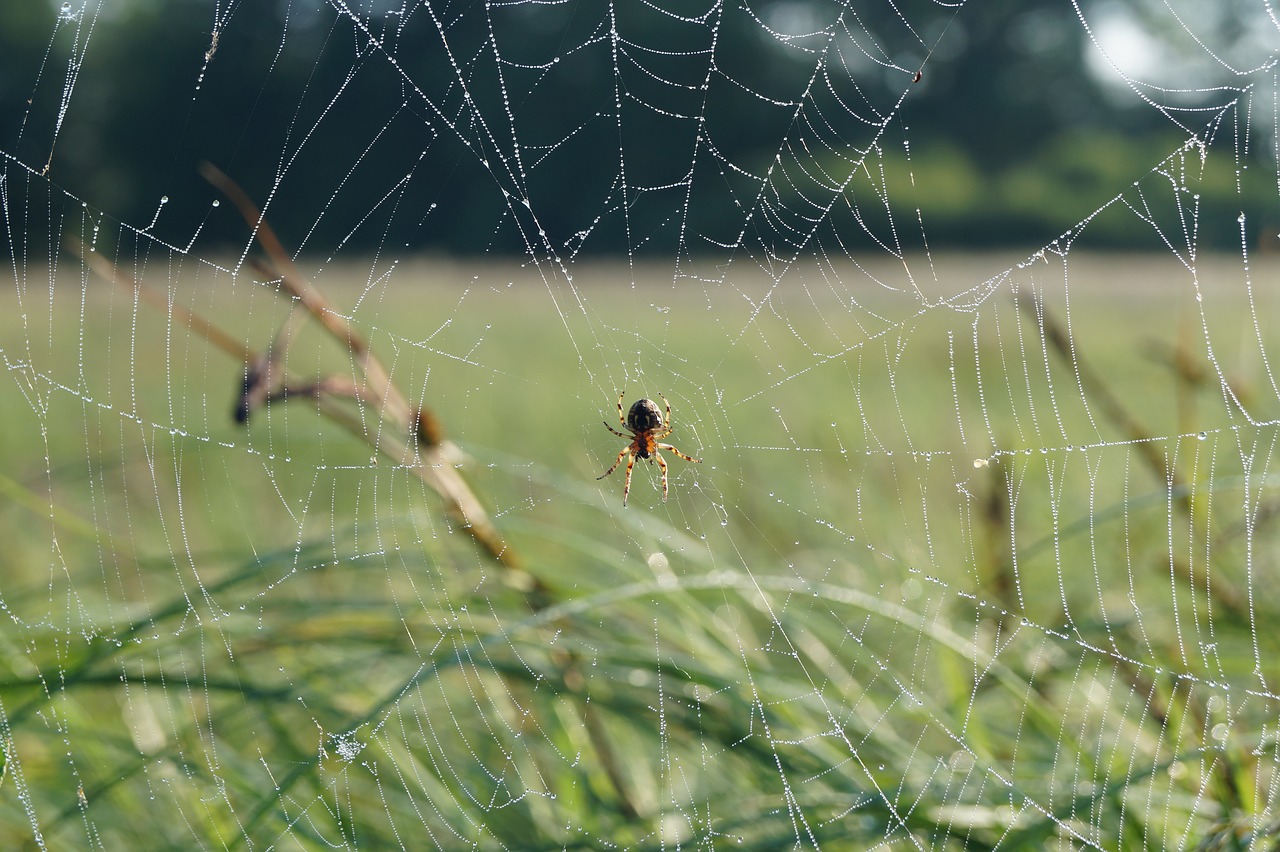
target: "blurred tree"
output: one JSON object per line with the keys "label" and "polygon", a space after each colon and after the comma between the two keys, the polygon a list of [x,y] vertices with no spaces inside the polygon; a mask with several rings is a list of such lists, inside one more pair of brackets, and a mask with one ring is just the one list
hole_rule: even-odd
{"label": "blurred tree", "polygon": [[51,37],[55,30],[56,13],[53,6],[38,2],[8,4],[0,8],[0,148],[25,162],[42,165],[48,159],[52,125],[56,117],[57,94],[50,80],[41,80],[41,70],[48,65]]}
{"label": "blurred tree", "polygon": [[[943,6],[924,0],[771,0],[754,4],[688,3],[677,14],[648,3],[438,4],[365,10],[359,27],[330,5],[272,2],[225,5],[188,0],[134,0],[59,11],[51,2],[0,5],[0,144],[7,155],[37,171],[50,162],[49,180],[115,218],[183,246],[192,239],[244,241],[243,227],[195,175],[199,160],[213,160],[266,204],[274,224],[294,247],[365,250],[388,244],[471,252],[694,251],[739,239],[748,207],[783,218],[760,229],[776,240],[804,224],[783,219],[815,203],[832,179],[866,195],[851,171],[868,150],[907,186],[904,142],[911,141],[911,169],[933,175],[938,197],[924,199],[931,243],[1040,242],[1094,210],[1117,176],[1115,149],[1122,142],[1139,173],[1187,135],[1177,124],[1210,119],[1177,109],[1201,103],[1165,103],[1103,80],[1095,48],[1073,5],[1055,0],[996,0],[980,5]],[[1202,54],[1185,30],[1158,31],[1170,18],[1145,0],[1098,0],[1082,5],[1086,18],[1114,36],[1127,25],[1159,44]],[[1254,37],[1230,15],[1202,12],[1195,23],[1237,46]],[[830,227],[857,231],[854,220],[831,216]],[[1227,186],[1220,204],[1240,206]],[[885,135],[884,116],[902,110]]]}

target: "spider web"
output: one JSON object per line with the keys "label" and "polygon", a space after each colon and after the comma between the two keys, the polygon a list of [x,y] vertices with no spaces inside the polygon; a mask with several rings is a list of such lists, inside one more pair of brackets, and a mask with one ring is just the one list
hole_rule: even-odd
{"label": "spider web", "polygon": [[[63,4],[16,77],[27,105],[0,141],[0,202],[9,282],[3,315],[3,672],[0,703],[5,846],[196,848],[1222,848],[1275,842],[1278,798],[1275,643],[1277,381],[1271,363],[1277,170],[1277,21],[1271,4],[1077,3],[1059,8],[1088,52],[1090,79],[1022,79],[1062,109],[1139,110],[1161,116],[1161,146],[1133,140],[1082,209],[1027,210],[1031,248],[1005,249],[989,210],[947,206],[964,174],[913,130],[924,109],[947,110],[1001,151],[1017,134],[986,113],[1009,79],[947,80],[970,37],[1016,11],[1001,3],[539,3],[331,3],[257,9],[196,2],[202,28],[101,59],[94,50],[146,4]],[[617,397],[670,400],[673,453],[665,502],[657,468],[638,461],[623,508],[623,468],[598,481],[623,444],[611,434]],[[130,176],[76,172],[95,143],[154,150],[152,171]],[[95,137],[95,113],[141,85],[145,108],[127,140]],[[1035,6],[1010,56],[1057,37]],[[985,251],[957,251],[934,233],[985,234]]]}

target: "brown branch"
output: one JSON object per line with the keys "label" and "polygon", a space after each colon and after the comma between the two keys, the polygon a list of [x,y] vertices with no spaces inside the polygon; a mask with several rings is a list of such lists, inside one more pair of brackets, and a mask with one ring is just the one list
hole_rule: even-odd
{"label": "brown branch", "polygon": [[390,419],[409,422],[410,405],[391,382],[389,376],[370,351],[366,343],[311,285],[300,273],[287,251],[250,197],[230,178],[207,161],[200,166],[202,176],[226,195],[238,209],[270,260],[284,288],[299,301],[326,330],[351,352],[379,406]]}
{"label": "brown branch", "polygon": [[182,306],[172,302],[167,296],[133,277],[120,272],[99,253],[84,248],[82,244],[68,240],[66,246],[68,250],[82,259],[98,275],[126,292],[134,294],[142,301],[163,312],[172,320],[194,332],[212,345],[248,365],[259,357],[252,349],[223,331],[205,318]]}
{"label": "brown branch", "polygon": [[414,458],[409,457],[407,442],[372,439],[362,430],[357,433],[363,440],[376,440],[375,449],[394,457],[393,450],[400,450],[398,461],[411,467],[415,474],[444,500],[446,510],[478,544],[499,562],[513,568],[518,566],[518,559],[493,524],[483,506],[456,468],[463,454],[450,442],[442,440],[443,429],[424,429],[423,423],[439,423],[433,414],[413,408],[392,382],[388,373],[363,339],[349,324],[301,274],[259,209],[240,186],[210,163],[201,166],[201,174],[227,196],[237,208],[267,255],[274,269],[258,264],[259,269],[280,280],[284,290],[294,297],[335,339],[351,353],[363,378],[363,384],[355,388],[354,397],[363,405],[370,407],[395,427],[395,434],[425,436]]}
{"label": "brown branch", "polygon": [[[457,468],[465,456],[456,445],[446,439],[438,417],[426,409],[415,409],[392,382],[389,375],[361,337],[300,274],[281,243],[246,193],[231,179],[211,165],[204,164],[200,172],[236,205],[275,268],[255,264],[273,278],[352,355],[362,378],[357,382],[335,377],[322,377],[304,382],[288,381],[284,357],[296,330],[292,313],[268,349],[260,354],[195,312],[174,303],[165,295],[120,272],[104,258],[77,245],[68,246],[99,275],[165,313],[174,322],[184,326],[245,365],[245,373],[233,417],[244,424],[255,409],[291,399],[314,399],[317,411],[411,470],[444,501],[445,511],[493,558],[510,569],[519,569],[519,559],[499,533],[485,509]],[[374,438],[342,399],[370,409],[393,426],[393,430],[378,430]],[[514,570],[507,583],[527,591],[541,590],[541,584],[522,570]]]}

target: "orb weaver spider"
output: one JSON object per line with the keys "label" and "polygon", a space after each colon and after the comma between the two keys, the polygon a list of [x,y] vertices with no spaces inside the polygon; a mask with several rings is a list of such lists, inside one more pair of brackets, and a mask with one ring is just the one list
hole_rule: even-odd
{"label": "orb weaver spider", "polygon": [[670,444],[657,442],[672,432],[670,404],[662,394],[658,395],[666,405],[665,419],[656,402],[646,398],[642,398],[633,403],[624,420],[622,401],[626,391],[619,395],[617,406],[620,423],[632,434],[623,434],[604,422],[604,426],[612,433],[631,442],[619,452],[613,465],[596,480],[602,479],[613,473],[621,463],[624,457],[629,457],[626,471],[623,506],[626,506],[631,480],[633,466],[636,459],[648,459],[651,464],[656,460],[661,470],[663,501],[667,500],[668,492],[667,464],[658,450],[668,450],[687,461],[699,464],[701,460],[686,455]]}

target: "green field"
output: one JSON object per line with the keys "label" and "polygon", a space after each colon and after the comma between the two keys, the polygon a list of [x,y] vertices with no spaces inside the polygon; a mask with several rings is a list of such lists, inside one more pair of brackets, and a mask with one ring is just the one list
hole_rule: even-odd
{"label": "green field", "polygon": [[[1173,848],[1265,842],[1276,818],[1277,586],[1275,443],[1280,401],[1270,366],[1280,260],[1208,257],[1191,273],[1172,257],[1072,256],[1069,262],[970,255],[870,267],[811,265],[780,274],[690,261],[687,269],[583,263],[572,271],[428,257],[399,265],[301,263],[313,282],[366,339],[407,399],[434,411],[463,456],[459,466],[520,563],[506,568],[479,549],[404,458],[378,454],[386,419],[350,403],[359,438],[301,399],[257,410],[245,427],[231,417],[244,366],[192,329],[66,260],[55,273],[23,268],[0,302],[0,334],[8,377],[0,401],[0,599],[5,617],[0,716],[4,763],[0,848],[96,848],[872,848]],[[129,272],[258,351],[285,321],[289,301],[248,274],[166,258]],[[598,481],[624,443],[604,429],[622,391],[672,402],[675,445],[702,464],[670,457],[670,500],[662,504],[656,467],[638,463],[625,510],[621,470]],[[292,375],[357,377],[351,352],[309,323],[288,349]]]}

